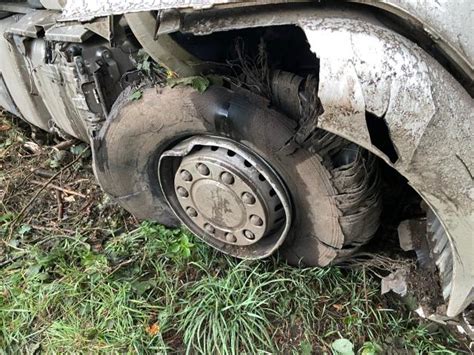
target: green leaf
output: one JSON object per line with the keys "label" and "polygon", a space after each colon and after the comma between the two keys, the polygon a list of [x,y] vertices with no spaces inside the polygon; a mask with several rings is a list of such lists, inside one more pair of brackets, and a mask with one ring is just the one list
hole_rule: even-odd
{"label": "green leaf", "polygon": [[312,345],[309,341],[305,340],[301,342],[299,348],[299,354],[302,355],[310,355],[313,353],[313,349]]}
{"label": "green leaf", "polygon": [[137,89],[138,90],[136,90],[131,94],[129,98],[130,98],[131,101],[135,101],[141,99],[143,95],[142,91]]}
{"label": "green leaf", "polygon": [[141,64],[141,70],[148,76],[150,76],[151,72],[151,63],[147,60]]}
{"label": "green leaf", "polygon": [[53,160],[49,160],[49,166],[54,169],[59,167],[60,166],[60,162],[56,160],[52,159]]}
{"label": "green leaf", "polygon": [[365,342],[360,350],[360,354],[363,355],[375,355],[378,353],[382,352],[382,348],[377,344],[372,342]]}
{"label": "green leaf", "polygon": [[10,240],[8,243],[8,245],[15,248],[16,246],[17,248],[19,244],[19,240],[17,239],[12,239],[14,240]]}
{"label": "green leaf", "polygon": [[38,264],[36,264],[31,266],[30,266],[26,272],[26,275],[29,276],[33,276],[37,274],[38,274],[41,269],[42,265]]}
{"label": "green leaf", "polygon": [[169,79],[168,81],[168,85],[173,88],[174,87],[178,85],[182,85],[189,86],[193,87],[196,90],[201,93],[207,90],[211,82],[208,78],[201,76],[193,76],[189,77],[176,79]]}
{"label": "green leaf", "polygon": [[173,253],[178,253],[180,249],[180,245],[179,244],[175,244],[170,247],[170,251]]}
{"label": "green leaf", "polygon": [[191,85],[194,89],[201,93],[205,91],[206,91],[210,84],[210,82],[207,78],[203,77],[197,77],[193,79]]}
{"label": "green leaf", "polygon": [[5,214],[1,214],[0,217],[0,221],[1,223],[6,222],[8,222],[12,220],[14,216],[15,215],[11,213],[7,213]]}
{"label": "green leaf", "polygon": [[340,355],[354,355],[354,349],[353,351],[354,346],[350,340],[343,338],[334,341],[331,345],[332,348],[335,354]]}
{"label": "green leaf", "polygon": [[29,232],[30,230],[31,232],[31,226],[25,224],[21,226],[18,230],[18,234],[22,236]]}
{"label": "green leaf", "polygon": [[71,147],[70,150],[73,155],[79,155],[83,153],[88,147],[86,144],[82,143]]}
{"label": "green leaf", "polygon": [[137,296],[141,296],[148,290],[154,286],[154,284],[153,280],[148,280],[144,281],[138,281],[133,283],[132,286]]}

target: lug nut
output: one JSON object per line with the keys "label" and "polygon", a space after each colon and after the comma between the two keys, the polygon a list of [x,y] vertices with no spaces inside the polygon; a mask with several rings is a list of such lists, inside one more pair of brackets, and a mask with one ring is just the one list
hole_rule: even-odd
{"label": "lug nut", "polygon": [[226,184],[230,185],[234,183],[234,178],[231,174],[227,172],[223,172],[221,175],[221,180]]}
{"label": "lug nut", "polygon": [[210,170],[209,169],[205,164],[199,163],[196,167],[198,172],[202,175],[206,176],[210,174]]}
{"label": "lug nut", "polygon": [[189,206],[186,210],[187,214],[191,217],[197,217],[198,213],[197,212],[194,208],[190,207]]}
{"label": "lug nut", "polygon": [[180,173],[181,178],[185,181],[189,182],[192,181],[193,178],[190,172],[186,170],[182,170]]}
{"label": "lug nut", "polygon": [[256,201],[254,196],[251,194],[247,192],[244,192],[241,197],[243,202],[246,204],[251,205],[253,205],[255,202]]}
{"label": "lug nut", "polygon": [[213,234],[215,231],[215,229],[211,224],[207,223],[204,226],[204,228],[208,233]]}
{"label": "lug nut", "polygon": [[179,186],[177,189],[177,191],[178,195],[182,197],[187,198],[189,195],[188,191],[183,187]]}
{"label": "lug nut", "polygon": [[232,243],[236,242],[237,238],[231,233],[226,233],[225,237],[228,242]]}
{"label": "lug nut", "polygon": [[255,238],[255,237],[254,233],[249,230],[244,230],[244,232],[243,232],[245,237],[250,240],[256,239]]}
{"label": "lug nut", "polygon": [[256,215],[251,215],[250,220],[251,223],[256,226],[262,226],[263,224],[263,220],[259,217]]}

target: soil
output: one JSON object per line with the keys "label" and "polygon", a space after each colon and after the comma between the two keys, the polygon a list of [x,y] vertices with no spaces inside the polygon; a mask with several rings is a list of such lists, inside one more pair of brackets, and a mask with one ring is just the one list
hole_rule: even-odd
{"label": "soil", "polygon": [[[14,218],[7,231],[6,240],[11,239],[15,228],[25,238],[33,238],[38,240],[50,237],[56,230],[74,237],[79,225],[81,230],[87,230],[88,240],[93,248],[101,248],[101,244],[110,234],[111,227],[130,230],[136,228],[138,222],[134,217],[111,201],[101,190],[93,175],[90,150],[87,145],[77,140],[72,146],[61,147],[67,139],[51,135],[36,129],[10,115],[5,119],[0,111],[1,128],[0,141],[5,146],[0,157],[0,172],[6,172],[0,175],[0,205],[4,216],[10,215]],[[0,263],[8,259],[6,243],[0,243],[0,254],[7,258],[0,258]],[[33,233],[21,233],[22,228],[31,229]]]}

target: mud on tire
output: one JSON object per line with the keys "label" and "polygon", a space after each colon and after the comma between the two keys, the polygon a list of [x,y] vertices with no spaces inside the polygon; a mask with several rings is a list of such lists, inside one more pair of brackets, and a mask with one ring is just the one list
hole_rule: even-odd
{"label": "mud on tire", "polygon": [[[294,216],[291,231],[280,251],[290,263],[325,266],[348,256],[373,236],[378,227],[381,207],[379,191],[379,180],[375,158],[367,151],[339,137],[320,130],[314,131],[302,146],[292,140],[298,125],[279,112],[268,107],[268,101],[243,90],[238,92],[221,87],[210,87],[203,95],[190,88],[145,88],[141,100],[132,101],[127,90],[118,99],[100,133],[93,141],[95,173],[103,189],[125,208],[140,219],[151,219],[168,226],[176,226],[179,222],[165,201],[159,186],[157,164],[161,152],[186,137],[203,134],[211,134],[229,137],[251,148],[271,164],[285,182],[292,198]],[[227,114],[224,118],[217,113],[226,110]]]}

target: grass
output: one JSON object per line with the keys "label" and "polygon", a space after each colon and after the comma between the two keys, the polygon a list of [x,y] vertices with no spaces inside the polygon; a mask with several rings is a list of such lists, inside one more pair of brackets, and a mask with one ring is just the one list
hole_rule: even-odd
{"label": "grass", "polygon": [[[402,349],[415,349],[419,351],[448,351],[444,346],[436,343],[436,337],[416,321],[384,307],[375,280],[361,271],[344,272],[336,268],[295,269],[273,260],[249,263],[221,256],[197,242],[183,230],[170,231],[158,225],[143,223],[136,230],[109,238],[102,252],[92,251],[86,237],[66,238],[60,235],[53,236],[47,249],[37,245],[25,246],[23,257],[2,270],[0,292],[1,296],[0,311],[1,347],[10,353],[40,346],[49,352],[64,352],[87,348],[90,352],[109,351],[132,352],[163,352],[177,350],[202,353],[273,352],[288,350],[298,351],[305,342],[327,351],[334,339],[347,338],[360,347],[367,341],[385,347],[395,344]],[[368,298],[363,297],[366,287]]]}
{"label": "grass", "polygon": [[[3,124],[10,126],[0,142],[0,241],[0,347],[6,353],[44,352],[53,353],[86,351],[92,353],[214,353],[223,354],[280,352],[305,354],[316,353],[337,353],[331,346],[336,339],[348,339],[361,354],[394,352],[405,353],[455,353],[464,346],[443,328],[421,323],[400,305],[380,295],[378,278],[362,269],[318,268],[299,269],[288,266],[276,257],[256,262],[241,261],[219,254],[182,229],[171,230],[151,222],[137,223],[132,217],[109,201],[91,181],[90,160],[86,157],[60,174],[56,182],[88,197],[74,199],[66,193],[59,196],[50,190],[41,191],[22,218],[18,220],[18,213],[38,190],[38,185],[29,184],[32,166],[58,171],[76,157],[73,153],[58,164],[50,164],[54,157],[49,136],[43,137],[42,152],[33,155],[24,150],[25,142],[36,139],[28,129],[16,121],[4,119]],[[61,206],[64,211],[62,216],[57,214]]]}

